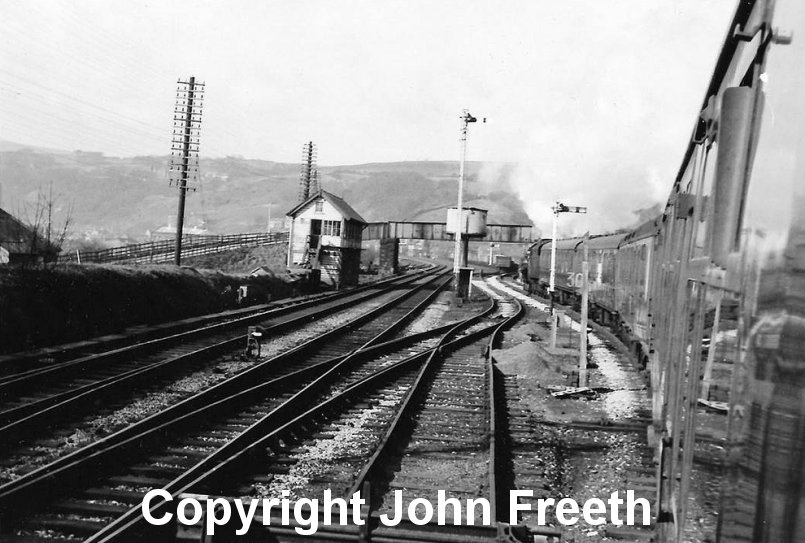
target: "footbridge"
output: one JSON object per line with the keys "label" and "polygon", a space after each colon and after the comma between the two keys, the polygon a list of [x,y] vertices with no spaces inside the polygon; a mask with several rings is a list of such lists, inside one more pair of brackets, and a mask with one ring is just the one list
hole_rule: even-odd
{"label": "footbridge", "polygon": [[[362,241],[379,241],[379,264],[381,269],[389,271],[396,271],[398,267],[400,239],[409,240],[421,240],[449,242],[454,241],[454,234],[448,231],[448,224],[444,222],[423,222],[387,221],[367,224],[363,231]],[[532,225],[516,224],[486,224],[483,233],[474,233],[464,239],[462,244],[463,262],[466,264],[470,238],[475,242],[485,242],[498,247],[502,244],[513,244],[526,245],[533,242],[532,233]]]}
{"label": "footbridge", "polygon": [[[382,240],[391,238],[402,239],[418,239],[442,241],[450,241],[454,240],[454,234],[447,232],[447,222],[421,222],[387,221],[370,223],[363,230],[363,240]],[[473,241],[501,243],[532,243],[532,225],[515,224],[511,225],[486,224],[486,234],[482,236],[474,236]]]}

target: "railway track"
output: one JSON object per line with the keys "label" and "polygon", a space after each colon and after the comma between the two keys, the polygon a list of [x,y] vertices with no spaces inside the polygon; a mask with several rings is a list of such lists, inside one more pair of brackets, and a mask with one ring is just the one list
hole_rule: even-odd
{"label": "railway track", "polygon": [[[286,374],[281,378],[277,377],[270,382],[282,379],[300,379],[302,375],[310,375],[311,370],[321,371],[322,367],[332,364],[344,358],[344,352],[356,351],[367,348],[392,336],[416,314],[439,290],[445,282],[441,281],[434,285],[432,280],[422,280],[422,286],[432,285],[430,291],[423,289],[424,294],[416,301],[413,296],[405,300],[393,311],[378,309],[348,324],[343,331],[351,332],[331,342],[327,348],[316,353],[311,353],[312,344],[332,340],[335,336],[334,332],[325,334],[273,359],[275,375]],[[108,447],[113,448],[137,432],[124,431],[102,440],[97,447],[87,447],[0,488],[1,497],[15,496],[25,495],[34,496],[37,492],[30,489],[43,484],[50,486],[66,472],[73,471],[86,458],[96,461],[99,452]],[[145,421],[144,428],[166,421],[170,424],[188,410],[190,404],[196,405],[205,400],[209,403],[213,398],[230,397],[233,387],[219,386],[213,388],[217,394],[199,394],[205,398],[194,397],[180,404]],[[412,350],[406,346],[414,342],[413,348],[426,348],[427,338],[443,330],[444,326],[419,335],[419,339],[402,338],[397,340],[404,349]],[[283,362],[306,355],[305,362],[302,368],[291,372],[291,367],[283,365],[277,368]],[[367,341],[367,331],[357,326],[363,322],[370,323],[375,332]],[[378,368],[391,364],[389,356],[381,356],[377,362]],[[333,350],[337,350],[340,345],[342,352],[331,359]],[[397,319],[388,316],[396,311]],[[44,532],[35,529],[36,533],[47,533],[48,527]],[[241,378],[240,383],[249,383]],[[12,501],[4,501],[8,506]],[[387,326],[390,320],[396,321]]]}
{"label": "railway track", "polygon": [[[279,386],[282,384],[284,384],[283,388],[287,389],[287,385],[289,381],[297,380],[301,378],[302,374],[308,378],[315,373],[315,370],[321,371],[323,365],[331,364],[338,359],[336,359],[326,361],[316,364],[308,366],[307,369],[294,372],[282,378],[278,378],[271,381],[275,386]],[[58,513],[57,514],[56,518],[52,518],[49,520],[53,521],[50,526],[53,526],[50,528],[46,528],[34,530],[33,533],[43,534],[47,535],[47,530],[51,530],[55,527],[61,526],[63,529],[65,526],[65,521],[67,526],[71,526],[75,523],[72,523],[72,519],[69,515],[65,518],[64,514]],[[407,315],[401,319],[392,327],[387,327],[380,332],[381,333],[375,335],[375,338],[381,338],[381,339],[385,336],[389,335],[389,331],[395,327],[399,327],[399,323],[403,323],[408,319]],[[412,340],[405,338],[397,341],[404,347],[410,344]],[[48,475],[43,473],[42,476],[46,479],[51,479],[49,483],[52,483],[52,477],[48,477]],[[423,335],[424,336],[428,336],[439,332],[436,330]],[[260,413],[260,407],[257,407],[255,411],[252,412],[252,416],[255,413]],[[176,424],[176,420],[175,418],[166,424]],[[231,396],[225,401],[230,403],[234,401]],[[12,490],[10,494],[20,496],[19,492],[16,493]],[[26,481],[25,484],[20,485],[24,488],[28,486]],[[75,471],[75,465],[73,465],[71,471]],[[366,345],[373,342],[371,341],[363,343]],[[10,495],[7,491],[3,496]],[[361,342],[363,338],[357,336]],[[183,420],[187,417],[179,417]],[[254,395],[254,390],[250,394]],[[383,362],[388,363],[387,359]],[[199,416],[197,412],[195,416]],[[214,439],[209,441],[214,442]],[[379,342],[379,339],[375,340]],[[21,487],[18,484],[18,488]],[[25,492],[23,489],[23,495]],[[10,502],[4,502],[7,504]],[[36,483],[33,484],[36,486]],[[207,406],[207,410],[209,409]],[[45,530],[44,532],[41,530]]]}
{"label": "railway track", "polygon": [[[309,449],[311,438],[323,440],[316,448],[319,452],[335,439],[338,429],[350,428],[355,435],[353,416],[375,423],[359,427],[370,429],[364,444],[372,443],[392,417],[402,418],[401,402],[408,404],[422,385],[424,368],[432,368],[439,352],[475,342],[511,319],[490,309],[480,324],[478,315],[459,324],[436,327],[424,333],[390,340],[410,317],[411,311],[367,340],[359,334],[349,334],[361,344],[359,348],[322,360],[312,356],[310,364],[252,387],[222,396],[219,400],[162,417],[119,439],[100,443],[91,454],[65,460],[13,486],[0,487],[0,503],[7,540],[49,541],[68,533],[94,541],[109,541],[129,538],[131,526],[137,526],[135,533],[145,533],[137,508],[131,509],[150,485],[166,488],[177,495],[188,490],[221,488],[222,473],[228,493],[254,495],[268,490],[304,463],[305,451],[309,459],[323,456]],[[340,482],[328,480],[330,486],[347,488],[351,479],[345,475],[359,470],[363,457],[373,454],[368,444],[361,456],[353,451],[350,469],[345,464],[334,472],[342,475]],[[273,470],[253,480],[241,476],[258,457],[263,468],[269,451]],[[37,510],[42,492],[54,486],[75,491]],[[89,464],[99,478],[88,487],[85,473]],[[119,464],[122,457],[127,459],[125,468]],[[326,357],[332,353],[319,353],[318,357]]]}
{"label": "railway track", "polygon": [[[316,348],[314,339],[271,359],[270,370],[250,370],[162,412],[8,484],[0,486],[0,541],[35,543],[71,540],[94,542],[129,541],[202,541],[203,519],[196,526],[153,526],[144,520],[140,506],[145,493],[154,488],[166,489],[172,501],[152,500],[151,514],[176,513],[175,504],[184,496],[260,499],[285,497],[293,501],[322,498],[325,489],[346,500],[359,490],[370,499],[361,514],[368,524],[325,525],[319,510],[317,541],[492,541],[501,536],[519,540],[539,534],[537,541],[555,541],[560,530],[509,527],[509,488],[533,488],[535,499],[557,495],[550,466],[553,443],[542,439],[535,417],[517,404],[517,382],[495,369],[494,352],[504,330],[525,312],[519,302],[492,288],[482,289],[498,300],[483,312],[460,322],[432,327],[423,333],[411,334],[411,319],[440,289],[434,281],[392,312],[378,310],[349,324],[347,333],[324,334],[326,347]],[[476,526],[436,526],[436,516],[422,526],[407,519],[408,505],[415,497],[437,503],[440,498],[489,499],[491,525],[480,525],[482,508],[476,508]],[[294,529],[305,528],[292,518],[287,523],[276,509],[265,520],[258,510],[247,538],[269,541],[294,541],[304,539]],[[404,519],[393,528],[380,522],[380,514],[395,515],[394,505],[400,499]],[[232,541],[239,523],[234,515],[232,525],[220,526],[213,541]],[[457,519],[447,507],[447,525]],[[427,513],[420,501],[414,515]],[[522,523],[535,520],[524,514]]]}
{"label": "railway track", "polygon": [[[521,401],[517,375],[502,376],[504,406],[507,415],[501,419],[506,430],[503,438],[510,453],[511,463],[505,476],[511,488],[533,490],[533,497],[520,497],[520,503],[531,504],[531,511],[521,512],[517,520],[527,524],[537,522],[536,501],[568,493],[568,474],[563,467],[572,455],[577,470],[598,469],[603,455],[609,456],[626,453],[606,465],[619,464],[618,475],[624,488],[634,490],[636,497],[647,499],[652,508],[656,506],[657,468],[653,449],[647,441],[646,426],[650,419],[649,405],[640,399],[629,383],[629,374],[635,371],[630,362],[625,360],[605,341],[594,332],[588,336],[590,361],[597,368],[597,374],[591,378],[591,386],[600,386],[612,390],[604,399],[605,409],[619,422],[579,420],[559,422],[542,420],[542,414],[532,412],[527,403]],[[579,542],[598,541],[602,536],[624,541],[652,541],[655,526],[621,526],[607,525],[601,532],[580,530],[570,535],[557,527],[556,534],[572,537]],[[518,298],[530,306],[545,311],[549,306],[521,292],[519,285],[509,280],[491,279],[492,286]],[[627,510],[622,504],[618,509],[618,517],[624,518]],[[600,496],[594,493],[590,495],[580,495],[577,499]],[[574,487],[573,493],[585,494],[583,490]],[[548,328],[547,322],[538,322],[537,326]],[[618,435],[628,435],[627,444]],[[578,330],[578,321],[572,324]],[[561,438],[555,432],[558,428]]]}
{"label": "railway track", "polygon": [[[401,491],[403,507],[407,512],[412,495],[437,504],[439,490],[443,490],[446,497],[463,501],[469,498],[487,497],[492,504],[492,510],[496,511],[494,491],[495,473],[488,468],[495,463],[490,445],[495,429],[493,424],[496,402],[491,363],[487,354],[491,342],[484,333],[492,335],[497,329],[479,322],[458,337],[471,339],[442,357],[417,399],[405,425],[393,430],[397,439],[406,434],[411,435],[406,445],[397,449],[396,458],[384,458],[384,464],[400,465],[387,485],[388,490],[383,497],[380,512],[391,514],[391,507],[396,503],[394,492]],[[521,311],[518,303],[504,300],[500,302],[502,310],[492,318],[501,318],[507,323]],[[374,485],[382,487],[383,479],[378,479]],[[447,521],[453,523],[452,514],[448,514]]]}
{"label": "railway track", "polygon": [[[261,324],[278,349],[291,347],[296,343],[338,327],[350,312],[356,316],[364,311],[354,308],[359,304],[381,306],[397,295],[396,289],[419,282],[422,288],[439,274],[423,276],[414,276],[391,282],[313,307],[307,305],[295,311],[263,312],[235,321],[214,325],[149,342],[90,356],[8,376],[0,383],[0,450],[6,451],[16,442],[48,429],[66,417],[74,418],[81,412],[95,412],[101,406],[111,413],[137,388],[158,388],[155,383],[206,370],[210,385],[252,365],[231,359],[221,367],[220,358],[227,353],[237,352],[243,347],[246,323]],[[277,338],[284,334],[285,339],[280,343]],[[187,385],[180,384],[180,393]]]}
{"label": "railway track", "polygon": [[106,366],[203,337],[281,317],[293,318],[304,314],[313,315],[324,315],[348,306],[364,296],[371,297],[385,288],[411,279],[411,275],[387,279],[347,291],[295,299],[149,326],[130,328],[123,334],[108,336],[71,344],[0,356],[0,401],[4,401],[14,388],[24,387],[30,381],[38,386],[50,380],[56,380],[82,373],[96,365]]}
{"label": "railway track", "polygon": [[[224,361],[194,372],[196,387],[186,377],[167,382],[167,392],[160,383],[155,383],[136,394],[132,392],[109,403],[104,403],[85,418],[57,424],[48,417],[54,411],[52,407],[9,426],[15,429],[23,428],[30,432],[38,431],[41,437],[22,441],[16,448],[6,447],[8,451],[0,460],[4,482],[1,489],[32,472],[44,470],[50,464],[64,457],[72,457],[98,442],[120,438],[118,430],[127,431],[127,426],[147,417],[164,417],[169,415],[161,412],[175,404],[184,406],[221,397],[237,387],[239,382],[286,374],[303,366],[312,366],[325,359],[361,348],[389,336],[416,316],[448,281],[438,276],[418,278],[415,288],[392,293],[395,304],[381,298],[371,302],[376,307],[367,313],[364,309],[353,309],[354,315],[349,319],[343,319],[337,327],[308,330],[292,349],[288,345],[268,351],[280,354],[257,361]],[[235,364],[246,375],[229,377],[217,370],[228,364]],[[76,415],[74,410],[60,416]],[[87,408],[91,408],[94,403],[86,401]]]}
{"label": "railway track", "polygon": [[[473,318],[453,328],[444,336],[438,349],[400,361],[371,377],[374,381],[383,373],[399,368],[396,378],[378,382],[368,395],[362,390],[358,400],[349,401],[347,395],[368,384],[368,378],[327,401],[332,403],[316,407],[254,446],[259,451],[250,461],[259,466],[247,476],[222,475],[201,477],[182,491],[202,494],[262,497],[277,496],[286,488],[291,499],[318,498],[328,488],[347,498],[361,489],[372,498],[365,512],[372,541],[433,541],[489,541],[497,536],[497,526],[451,527],[447,533],[442,526],[417,526],[407,521],[393,529],[378,525],[378,517],[382,512],[383,489],[390,487],[387,467],[399,464],[399,458],[408,457],[410,430],[426,420],[436,423],[429,427],[431,435],[421,437],[442,443],[439,460],[473,457],[483,483],[470,493],[474,496],[489,496],[496,511],[496,451],[495,406],[498,401],[492,377],[491,345],[499,339],[499,332],[523,313],[519,303],[503,299],[497,311],[489,310],[483,319]],[[321,540],[368,540],[368,534],[356,526],[320,526],[316,537]],[[296,540],[293,523],[278,527],[279,519],[274,517],[270,534],[284,541]],[[445,488],[438,469],[429,474],[428,484],[418,489],[420,498],[428,496],[421,491]],[[468,409],[472,416],[458,421],[450,416]],[[222,479],[241,483],[221,484]],[[303,426],[302,432],[295,428],[295,423]],[[243,472],[243,463],[236,471]]]}
{"label": "railway track", "polygon": [[[248,323],[248,318],[252,316],[259,318],[275,317],[348,297],[360,292],[364,292],[387,283],[402,280],[399,276],[370,282],[353,289],[342,291],[301,296],[296,298],[283,299],[267,303],[174,321],[150,325],[132,326],[119,333],[97,337],[71,343],[51,346],[15,353],[0,355],[0,383],[31,371],[45,369],[56,364],[73,361],[97,354],[118,351],[130,346],[142,344],[158,340],[165,340],[162,345],[185,340],[190,336],[181,333],[200,330],[216,324],[239,326]],[[412,269],[413,273],[422,272],[433,267],[420,266]]]}

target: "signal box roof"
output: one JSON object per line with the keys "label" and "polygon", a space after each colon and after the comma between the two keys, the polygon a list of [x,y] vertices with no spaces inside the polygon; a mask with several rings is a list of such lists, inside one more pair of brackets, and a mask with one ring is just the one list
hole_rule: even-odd
{"label": "signal box roof", "polygon": [[321,190],[306,200],[302,202],[286,213],[286,215],[294,218],[305,209],[319,199],[322,198],[327,201],[347,220],[352,220],[364,224],[368,224],[348,203],[341,198],[323,190]]}

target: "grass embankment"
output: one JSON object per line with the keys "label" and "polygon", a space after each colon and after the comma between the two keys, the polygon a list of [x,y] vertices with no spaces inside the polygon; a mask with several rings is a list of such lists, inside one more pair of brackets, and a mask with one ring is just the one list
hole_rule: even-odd
{"label": "grass embankment", "polygon": [[244,275],[224,274],[216,271],[164,266],[130,267],[106,265],[59,265],[33,268],[0,267],[0,354],[74,341],[117,332],[134,325],[152,324],[236,308],[236,291],[240,284],[257,284],[274,299],[290,295],[291,287],[278,277],[252,278]]}
{"label": "grass embankment", "polygon": [[203,256],[184,258],[183,263],[191,267],[219,270],[226,273],[247,273],[259,266],[263,266],[276,270],[284,269],[286,261],[287,243],[279,243],[265,246],[241,248]]}

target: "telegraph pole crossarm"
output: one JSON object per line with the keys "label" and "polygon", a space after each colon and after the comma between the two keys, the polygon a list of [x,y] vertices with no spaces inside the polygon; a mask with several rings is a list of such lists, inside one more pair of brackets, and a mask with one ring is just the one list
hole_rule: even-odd
{"label": "telegraph pole crossarm", "polygon": [[[187,190],[196,190],[188,185],[192,171],[193,178],[197,180],[198,170],[198,157],[202,99],[205,84],[196,82],[195,77],[190,77],[188,81],[178,81],[179,87],[177,93],[174,114],[174,123],[170,171],[171,175],[171,184],[175,183],[179,189],[179,198],[176,223],[175,260],[176,266],[181,265],[181,257],[186,195]],[[195,163],[191,169],[191,156],[196,158]]]}

